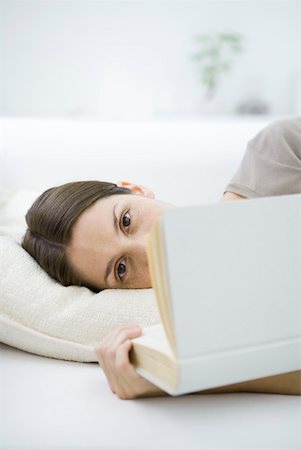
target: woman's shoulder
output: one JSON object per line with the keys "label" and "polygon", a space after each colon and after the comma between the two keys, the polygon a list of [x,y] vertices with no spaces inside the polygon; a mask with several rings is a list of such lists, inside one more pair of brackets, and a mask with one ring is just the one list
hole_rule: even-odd
{"label": "woman's shoulder", "polygon": [[301,118],[290,118],[275,121],[271,123],[257,134],[254,138],[250,140],[242,160],[236,172],[225,189],[224,193],[228,191],[249,198],[253,198],[265,196],[292,194],[301,192]]}
{"label": "woman's shoulder", "polygon": [[248,143],[248,147],[253,150],[274,160],[282,161],[283,157],[285,159],[289,158],[287,162],[296,163],[301,162],[301,117],[294,117],[290,118],[286,118],[273,121],[255,135]]}
{"label": "woman's shoulder", "polygon": [[298,139],[300,144],[301,136],[301,117],[293,117],[291,118],[285,118],[276,120],[270,123],[265,127],[258,132],[249,142],[252,142],[261,138],[278,139],[281,137],[287,137],[292,135]]}

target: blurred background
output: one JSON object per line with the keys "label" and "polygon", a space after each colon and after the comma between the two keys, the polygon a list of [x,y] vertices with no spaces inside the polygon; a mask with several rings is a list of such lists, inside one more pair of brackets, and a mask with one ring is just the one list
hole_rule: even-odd
{"label": "blurred background", "polygon": [[[301,109],[300,79],[301,63],[301,9],[299,0],[231,0],[219,1],[117,0],[97,1],[53,0],[24,1],[5,0],[0,2],[1,12],[1,115],[14,116],[93,118],[105,120],[118,120],[174,118],[184,119],[208,114],[225,115],[244,113],[297,114]],[[220,33],[239,36],[240,51],[231,51],[231,42],[213,40]],[[206,68],[218,82],[213,96],[208,95],[208,84],[203,76]],[[211,37],[213,41],[198,41],[196,36]],[[203,51],[203,59],[197,59],[193,56]],[[222,67],[226,63],[229,67]]]}
{"label": "blurred background", "polygon": [[[186,180],[194,180],[199,199],[215,199],[237,167],[245,149],[246,141],[273,119],[301,114],[301,5],[299,0],[194,0],[83,0],[1,0],[0,5],[0,111],[1,120],[0,141],[0,174],[3,184],[40,190],[49,185],[75,179],[95,178],[116,181],[120,178],[150,184],[158,188],[165,198],[185,203],[189,191],[176,191],[176,180],[186,166]],[[163,182],[173,172],[175,177]]]}

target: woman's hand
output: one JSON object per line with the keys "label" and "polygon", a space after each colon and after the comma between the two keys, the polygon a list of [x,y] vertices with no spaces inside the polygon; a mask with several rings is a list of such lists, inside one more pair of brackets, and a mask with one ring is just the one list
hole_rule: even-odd
{"label": "woman's hand", "polygon": [[129,352],[132,346],[131,339],[141,335],[142,330],[139,325],[131,324],[129,325],[123,325],[116,328],[105,336],[101,342],[94,349],[100,366],[101,366],[106,376],[111,389],[113,393],[117,394],[120,399],[133,399],[138,397],[159,396],[169,395],[138,374],[135,370],[129,359]]}

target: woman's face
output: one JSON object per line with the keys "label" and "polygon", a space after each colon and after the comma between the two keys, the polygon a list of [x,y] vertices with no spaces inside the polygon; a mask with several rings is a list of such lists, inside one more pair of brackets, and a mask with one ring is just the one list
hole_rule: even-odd
{"label": "woman's face", "polygon": [[97,201],[92,206],[82,213],[73,228],[72,239],[67,251],[68,259],[83,281],[99,289],[114,288],[147,288],[152,287],[148,267],[146,248],[146,235],[163,210],[173,205],[156,200],[152,192],[140,185],[132,185],[122,181],[118,186],[125,186],[130,188],[134,194],[128,194],[114,195]]}

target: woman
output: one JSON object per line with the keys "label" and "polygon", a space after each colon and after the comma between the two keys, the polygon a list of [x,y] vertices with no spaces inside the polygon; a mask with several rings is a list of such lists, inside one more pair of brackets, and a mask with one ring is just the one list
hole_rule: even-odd
{"label": "woman", "polygon": [[[26,215],[28,228],[21,244],[52,277],[64,285],[83,285],[96,292],[108,288],[147,288],[151,286],[146,254],[145,235],[164,209],[173,206],[156,199],[152,191],[144,186],[123,182],[116,184],[91,181],[71,183],[47,190],[34,203]],[[277,120],[262,130],[249,142],[243,159],[235,175],[226,187],[221,201],[237,200],[275,195],[301,193],[301,118]],[[131,347],[131,340],[141,334],[141,327],[134,324],[119,327],[107,335],[95,349],[98,360],[104,371],[112,391],[122,399],[150,396],[169,395],[164,392],[137,374],[129,360],[129,351]],[[205,391],[201,393],[245,391],[294,394],[301,393],[300,371]]]}

